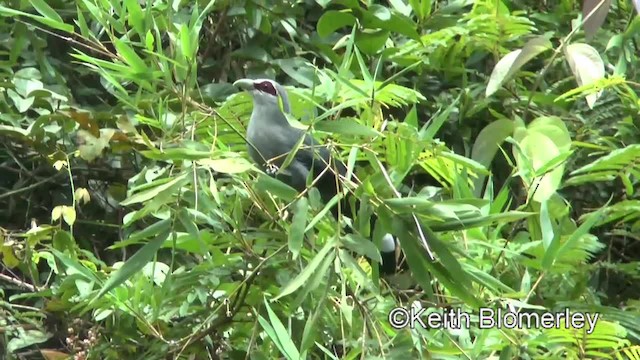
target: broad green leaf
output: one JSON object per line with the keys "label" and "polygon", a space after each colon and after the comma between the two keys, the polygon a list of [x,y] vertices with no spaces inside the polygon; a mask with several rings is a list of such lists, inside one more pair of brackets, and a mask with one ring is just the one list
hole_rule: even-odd
{"label": "broad green leaf", "polygon": [[317,23],[317,32],[320,37],[326,37],[334,32],[338,29],[346,26],[350,27],[354,25],[356,19],[351,13],[340,11],[330,10],[323,13]]}
{"label": "broad green leaf", "polygon": [[[550,198],[560,186],[563,174],[564,166],[559,166],[554,170],[540,177],[534,177],[536,170],[541,168],[560,154],[559,150],[550,138],[538,132],[528,132],[519,144],[522,152],[517,152],[516,159],[520,173],[528,187],[529,195],[533,195],[534,200],[540,202]],[[528,169],[529,166],[533,169],[534,173],[529,173]]]}
{"label": "broad green leaf", "polygon": [[183,54],[188,61],[192,61],[194,53],[195,50],[191,42],[191,32],[187,24],[182,24],[180,31],[180,39],[181,49]]}
{"label": "broad green leaf", "polygon": [[564,122],[559,117],[553,116],[543,116],[535,119],[527,126],[528,133],[529,132],[537,131],[546,136],[551,140],[552,140],[560,152],[567,152],[571,146],[571,136]]}
{"label": "broad green leaf", "polygon": [[193,218],[186,209],[180,209],[178,212],[178,219],[190,235],[194,237],[197,241],[199,246],[199,253],[205,253],[206,249],[206,244],[202,240],[202,238],[196,224],[193,219]]}
{"label": "broad green leaf", "polygon": [[51,213],[51,217],[52,221],[56,221],[57,220],[61,217],[63,208],[64,206],[62,205],[61,205],[54,207],[54,208]]}
{"label": "broad green leaf", "polygon": [[[513,135],[514,127],[513,121],[506,119],[500,119],[490,123],[480,131],[475,141],[472,149],[471,158],[487,168],[489,168],[500,146],[508,136]],[[480,173],[474,181],[474,195],[479,196],[486,176]]]}
{"label": "broad green leaf", "polygon": [[390,32],[387,30],[377,30],[379,31],[365,32],[358,32],[355,37],[357,48],[367,55],[373,55],[379,52],[383,47],[387,41],[389,37]]}
{"label": "broad green leaf", "polygon": [[17,137],[23,139],[29,136],[29,131],[22,129],[22,128],[5,125],[0,125],[0,135],[3,135]]}
{"label": "broad green leaf", "polygon": [[173,160],[177,161],[184,160],[199,160],[203,159],[208,160],[213,154],[209,151],[205,151],[196,149],[179,147],[181,148],[167,148],[162,150],[162,151],[154,149],[152,150],[145,150],[140,152],[141,154],[150,159],[157,160]]}
{"label": "broad green leaf", "polygon": [[403,0],[389,0],[390,5],[398,12],[401,14],[405,16],[410,16],[411,14],[412,9],[410,5],[405,4]]}

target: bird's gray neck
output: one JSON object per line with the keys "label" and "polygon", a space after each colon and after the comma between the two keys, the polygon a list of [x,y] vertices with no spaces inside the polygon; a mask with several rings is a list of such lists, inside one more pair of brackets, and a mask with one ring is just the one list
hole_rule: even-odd
{"label": "bird's gray neck", "polygon": [[250,120],[249,127],[251,128],[257,126],[261,128],[268,126],[289,127],[290,125],[285,116],[279,107],[275,107],[273,106],[260,104],[256,102],[254,106]]}

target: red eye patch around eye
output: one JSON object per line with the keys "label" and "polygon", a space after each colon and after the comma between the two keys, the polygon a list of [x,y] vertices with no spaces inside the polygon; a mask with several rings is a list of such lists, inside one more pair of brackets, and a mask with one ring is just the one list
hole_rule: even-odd
{"label": "red eye patch around eye", "polygon": [[267,93],[274,96],[277,96],[277,92],[275,88],[271,82],[267,81],[263,81],[255,84],[255,88],[260,91]]}

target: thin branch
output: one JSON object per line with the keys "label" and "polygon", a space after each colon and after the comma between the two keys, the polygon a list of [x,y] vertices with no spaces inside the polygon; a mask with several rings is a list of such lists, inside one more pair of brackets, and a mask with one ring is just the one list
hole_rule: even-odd
{"label": "thin branch", "polygon": [[11,277],[0,273],[0,280],[3,280],[10,283],[33,292],[38,291],[42,290],[41,289],[37,287],[22,280]]}

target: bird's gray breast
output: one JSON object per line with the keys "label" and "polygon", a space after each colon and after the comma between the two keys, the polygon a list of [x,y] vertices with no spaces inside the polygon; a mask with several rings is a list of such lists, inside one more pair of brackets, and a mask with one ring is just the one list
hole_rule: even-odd
{"label": "bird's gray breast", "polygon": [[[262,167],[267,162],[280,167],[301,136],[304,136],[304,132],[289,125],[285,117],[281,114],[269,114],[268,112],[254,111],[247,130],[248,152],[253,161]],[[273,118],[273,116],[278,116],[278,118]]]}
{"label": "bird's gray breast", "polygon": [[299,190],[304,190],[306,179],[310,171],[310,166],[303,160],[312,156],[308,150],[303,147],[312,140],[306,138],[303,144],[298,150],[295,156],[285,169],[281,168],[288,155],[293,149],[301,137],[307,137],[304,131],[290,126],[282,114],[282,119],[278,119],[267,117],[265,113],[257,112],[253,112],[247,131],[248,152],[253,161],[267,173],[272,173],[273,167],[269,168],[266,164],[277,167],[279,179],[293,187]]}

